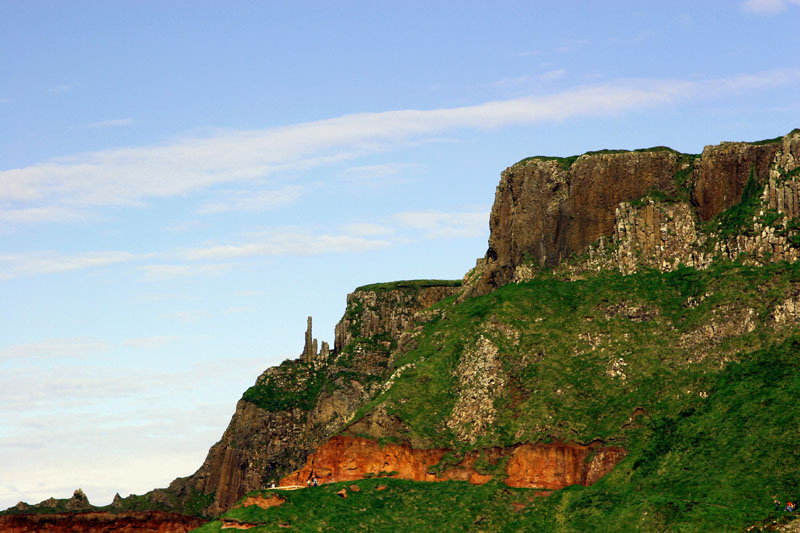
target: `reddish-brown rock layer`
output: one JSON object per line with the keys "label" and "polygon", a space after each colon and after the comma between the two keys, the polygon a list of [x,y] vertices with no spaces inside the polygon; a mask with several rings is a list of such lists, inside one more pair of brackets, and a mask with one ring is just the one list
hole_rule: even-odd
{"label": "reddish-brown rock layer", "polygon": [[752,168],[755,178],[763,182],[768,175],[770,166],[782,144],[776,142],[768,144],[728,143],[705,147],[696,170],[692,196],[699,220],[708,220],[723,210],[739,202]]}
{"label": "reddish-brown rock layer", "polygon": [[489,264],[487,284],[498,287],[510,282],[514,266],[529,258],[542,265],[555,266],[574,252],[582,250],[601,236],[611,234],[614,228],[615,210],[620,202],[637,199],[654,189],[671,191],[675,188],[672,177],[678,169],[678,158],[675,152],[665,150],[650,152],[633,152],[580,156],[569,169],[562,168],[559,161],[533,160],[513,166],[503,172],[497,190],[490,218],[490,236],[487,257]]}
{"label": "reddish-brown rock layer", "polygon": [[280,480],[280,486],[303,485],[314,476],[320,483],[358,480],[369,476],[386,475],[397,478],[432,482],[450,480],[467,481],[473,484],[484,484],[493,477],[476,471],[475,463],[482,453],[484,461],[494,465],[502,457],[509,457],[505,472],[508,486],[557,490],[574,484],[591,485],[611,470],[627,453],[623,448],[605,447],[598,444],[586,445],[554,443],[523,444],[508,448],[495,448],[467,453],[458,464],[448,467],[438,474],[431,473],[430,469],[441,461],[448,451],[443,449],[412,449],[409,445],[393,444],[381,445],[376,441],[357,437],[335,436],[310,455],[305,467]]}
{"label": "reddish-brown rock layer", "polygon": [[34,533],[38,532],[59,533],[134,533],[181,533],[190,531],[207,522],[198,518],[156,511],[149,512],[125,512],[113,514],[108,512],[29,514],[10,515],[0,516],[0,530],[4,533]]}
{"label": "reddish-brown rock layer", "polygon": [[245,498],[239,505],[238,507],[245,507],[253,505],[257,506],[263,509],[265,509],[282,505],[287,500],[276,494],[271,494],[268,496],[258,495]]}

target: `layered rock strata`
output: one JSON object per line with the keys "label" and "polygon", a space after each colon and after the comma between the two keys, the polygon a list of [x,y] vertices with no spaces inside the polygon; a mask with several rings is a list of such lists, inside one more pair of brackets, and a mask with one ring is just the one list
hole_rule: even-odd
{"label": "layered rock strata", "polygon": [[[279,486],[304,486],[312,477],[323,483],[358,480],[366,477],[383,476],[427,482],[452,480],[483,484],[495,477],[488,470],[497,465],[500,459],[509,458],[502,472],[507,486],[556,490],[572,485],[591,485],[609,472],[627,453],[623,448],[603,445],[596,443],[588,445],[555,443],[522,444],[508,448],[494,448],[468,452],[458,462],[435,471],[437,466],[451,451],[444,449],[415,449],[405,444],[381,444],[374,440],[347,436],[335,436],[310,455],[304,467],[282,479]],[[479,459],[487,471],[477,467]]]}
{"label": "layered rock strata", "polygon": [[[615,267],[630,271],[637,265],[669,269],[680,263],[703,268],[715,257],[734,258],[742,253],[769,252],[768,259],[796,259],[796,254],[767,230],[760,234],[758,226],[749,242],[723,239],[704,249],[708,237],[696,227],[739,203],[751,174],[759,187],[766,187],[763,207],[784,213],[787,218],[796,217],[799,210],[796,185],[785,183],[781,178],[800,165],[800,131],[796,130],[784,137],[763,143],[727,143],[706,147],[700,156],[689,156],[664,148],[618,153],[591,153],[569,160],[530,158],[508,168],[502,173],[491,214],[489,248],[474,277],[469,294],[484,294],[507,283],[527,278],[516,271],[556,266],[575,254],[587,252],[592,244],[602,254],[611,245],[618,244],[622,250],[614,259],[622,259]],[[633,209],[632,203],[648,196],[669,198],[670,207],[661,206],[647,210]]]}

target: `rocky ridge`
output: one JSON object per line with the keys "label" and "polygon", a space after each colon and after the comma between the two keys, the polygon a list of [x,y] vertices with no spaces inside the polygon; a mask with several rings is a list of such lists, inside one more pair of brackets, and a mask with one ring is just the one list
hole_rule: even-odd
{"label": "rocky ridge", "polygon": [[302,466],[308,454],[339,430],[376,391],[389,368],[391,351],[410,343],[409,335],[402,336],[417,314],[434,303],[457,292],[460,284],[432,280],[373,285],[361,288],[348,295],[345,314],[336,327],[334,349],[317,352],[309,318],[303,354],[298,360],[289,360],[264,372],[239,402],[229,425],[219,442],[212,446],[202,467],[189,478],[175,480],[168,490],[182,495],[193,490],[214,495],[214,501],[206,512],[212,515],[228,509],[247,492],[259,488]]}

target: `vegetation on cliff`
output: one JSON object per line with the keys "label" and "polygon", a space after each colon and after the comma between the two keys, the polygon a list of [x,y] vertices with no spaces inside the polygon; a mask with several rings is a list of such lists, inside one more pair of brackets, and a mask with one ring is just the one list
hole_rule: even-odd
{"label": "vegetation on cliff", "polygon": [[[707,383],[708,396],[700,402],[686,402],[683,407],[649,417],[627,433],[630,453],[611,473],[590,487],[575,486],[543,496],[540,491],[509,488],[498,480],[479,486],[456,482],[426,483],[389,479],[374,479],[326,485],[318,488],[282,493],[287,501],[279,507],[265,510],[254,507],[230,510],[221,517],[261,525],[253,531],[277,531],[288,524],[301,531],[393,531],[400,530],[431,531],[481,530],[486,531],[736,531],[753,524],[767,523],[786,514],[774,510],[772,500],[775,495],[783,501],[800,497],[800,454],[794,445],[800,436],[793,418],[796,399],[800,393],[800,337],[792,336],[782,342],[751,352],[739,362],[729,363]],[[218,531],[222,522],[212,522],[197,531]],[[335,494],[345,488],[349,494],[346,500]],[[351,485],[359,486],[360,492],[352,492]],[[384,492],[376,489],[381,485],[388,487]]]}

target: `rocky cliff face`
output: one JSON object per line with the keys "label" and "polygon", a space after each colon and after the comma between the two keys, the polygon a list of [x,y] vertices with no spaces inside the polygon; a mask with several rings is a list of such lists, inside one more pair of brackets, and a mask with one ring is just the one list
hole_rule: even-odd
{"label": "rocky cliff face", "polygon": [[373,395],[390,365],[390,354],[401,343],[403,331],[412,324],[417,313],[459,290],[457,282],[413,281],[368,286],[348,295],[346,313],[335,329],[335,349],[317,353],[309,326],[301,359],[287,361],[264,372],[238,403],[236,411],[220,441],[213,446],[200,469],[189,478],[176,480],[170,487],[170,492],[182,496],[196,490],[214,496],[214,502],[206,511],[213,515],[228,509],[247,492],[264,486],[291,471],[301,467],[309,453],[340,429],[358,408]]}
{"label": "rocky cliff face", "polygon": [[[785,137],[762,143],[727,143],[706,147],[700,156],[680,154],[666,148],[617,153],[591,153],[572,159],[531,158],[506,169],[498,186],[490,220],[489,248],[471,289],[471,294],[484,294],[509,282],[528,279],[532,271],[561,264],[569,257],[589,251],[593,255],[615,252],[617,267],[629,272],[635,264],[672,269],[679,263],[702,267],[718,256],[733,258],[759,248],[780,253],[771,259],[784,258],[788,250],[784,242],[778,242],[769,235],[758,234],[749,242],[731,242],[700,228],[700,224],[710,220],[741,202],[751,174],[759,189],[770,183],[763,207],[786,215],[786,221],[795,216],[794,191],[794,185],[784,183],[800,162],[800,131],[796,130]],[[639,208],[644,200],[655,207]],[[615,267],[606,261],[600,268]]]}

